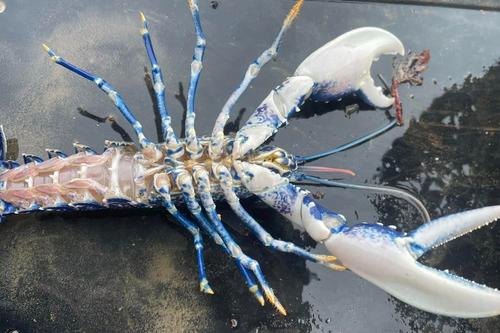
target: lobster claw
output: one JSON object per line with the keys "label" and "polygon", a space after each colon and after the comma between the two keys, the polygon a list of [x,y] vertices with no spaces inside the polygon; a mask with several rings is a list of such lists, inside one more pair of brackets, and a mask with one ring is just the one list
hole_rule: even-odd
{"label": "lobster claw", "polygon": [[294,75],[311,77],[316,83],[311,97],[316,100],[323,101],[330,101],[348,94],[357,93],[367,103],[372,106],[382,108],[389,108],[394,102],[393,98],[385,96],[381,87],[375,85],[370,73],[372,63],[377,60],[380,55],[391,54],[404,55],[404,47],[400,40],[388,31],[379,28],[365,27],[352,30],[327,43],[307,57],[297,68]]}
{"label": "lobster claw", "polygon": [[324,243],[331,253],[341,259],[342,263],[352,271],[383,289],[400,300],[423,310],[443,315],[468,318],[488,317],[500,314],[500,291],[465,279],[450,273],[422,265],[415,260],[428,250],[494,221],[500,217],[500,206],[491,206],[451,215],[428,222],[407,235],[398,231],[375,224],[362,224],[349,227],[331,235]]}

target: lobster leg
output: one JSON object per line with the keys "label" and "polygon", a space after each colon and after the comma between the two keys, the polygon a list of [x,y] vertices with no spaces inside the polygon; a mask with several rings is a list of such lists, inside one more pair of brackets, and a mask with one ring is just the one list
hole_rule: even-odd
{"label": "lobster leg", "polygon": [[145,150],[144,153],[148,158],[154,161],[158,161],[162,155],[155,146],[144,134],[142,125],[135,117],[116,90],[107,82],[101,78],[79,68],[59,56],[45,44],[42,45],[48,54],[51,60],[80,76],[95,83],[99,89],[105,92],[126,119],[133,127],[139,140],[141,147]]}
{"label": "lobster leg", "polygon": [[191,66],[191,74],[187,100],[187,109],[185,122],[186,140],[186,149],[192,159],[198,159],[202,154],[203,150],[198,140],[195,129],[195,100],[197,87],[203,64],[202,65],[204,53],[206,46],[206,38],[203,32],[199,15],[198,0],[188,0],[189,5],[192,17],[194,22],[197,39],[192,61]]}
{"label": "lobster leg", "polygon": [[213,294],[213,291],[209,285],[206,277],[204,260],[203,255],[203,240],[198,228],[182,214],[180,213],[172,202],[170,194],[170,183],[168,175],[164,173],[154,175],[154,188],[162,197],[164,201],[163,204],[169,213],[187,230],[192,234],[195,248],[197,253],[197,257],[199,273],[199,281],[200,291],[209,294]]}
{"label": "lobster leg", "polygon": [[161,118],[163,135],[168,151],[169,156],[177,156],[182,155],[182,145],[180,145],[171,125],[171,119],[166,106],[166,100],[165,87],[161,70],[156,58],[148,28],[148,23],[143,13],[140,13],[143,26],[141,32],[149,60],[151,64],[152,77],[154,85],[154,90],[157,102],[158,110]]}
{"label": "lobster leg", "polygon": [[[178,169],[173,171],[174,180],[175,180],[178,187],[182,189],[184,199],[189,210],[198,222],[201,228],[203,228],[206,233],[210,235],[214,242],[222,247],[225,252],[229,255],[232,255],[228,245],[223,240],[219,234],[201,212],[201,208],[196,200],[194,190],[192,184],[191,176],[184,169]],[[236,260],[235,263],[242,275],[248,287],[250,292],[254,295],[261,305],[264,305],[264,298],[257,285],[253,279],[248,269],[244,266],[240,260]]]}
{"label": "lobster leg", "polygon": [[254,274],[263,290],[266,297],[269,302],[276,307],[277,310],[284,315],[286,315],[286,311],[278,300],[273,291],[270,287],[262,271],[258,262],[246,255],[226,230],[216,211],[216,207],[210,192],[210,185],[208,173],[202,166],[197,166],[193,167],[194,173],[193,177],[197,184],[198,193],[204,208],[210,220],[223,239],[230,251],[231,256]]}
{"label": "lobster leg", "polygon": [[263,52],[254,62],[250,64],[246,72],[243,80],[235,91],[230,96],[226,102],[217,118],[215,125],[213,129],[209,149],[210,155],[212,159],[216,159],[221,156],[223,152],[224,136],[224,128],[237,101],[251,83],[258,75],[262,67],[277,55],[279,47],[287,30],[298,15],[303,5],[304,0],[297,0],[286,17],[278,34],[270,47]]}
{"label": "lobster leg", "polygon": [[214,165],[214,173],[219,180],[225,196],[226,200],[234,212],[264,245],[278,251],[292,253],[304,259],[319,263],[329,268],[337,270],[342,270],[346,268],[335,264],[336,259],[334,256],[313,254],[299,247],[292,243],[274,239],[244,208],[241,204],[238,197],[234,191],[233,187],[232,178],[228,169],[221,164]]}

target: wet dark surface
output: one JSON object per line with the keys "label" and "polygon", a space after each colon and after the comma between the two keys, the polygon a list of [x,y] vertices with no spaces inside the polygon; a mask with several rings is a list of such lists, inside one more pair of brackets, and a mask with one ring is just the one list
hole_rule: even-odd
{"label": "wet dark surface", "polygon": [[[208,245],[206,256],[209,277],[216,295],[208,297],[197,292],[195,257],[190,237],[160,210],[113,211],[84,214],[44,214],[9,218],[0,228],[0,332],[16,329],[21,332],[228,331],[234,318],[237,331],[330,332],[500,332],[500,319],[461,320],[432,315],[403,304],[350,272],[333,272],[290,255],[269,252],[251,238],[223,204],[219,210],[245,251],[260,261],[269,280],[290,315],[282,318],[269,306],[262,308],[251,298],[231,261],[216,246]],[[284,80],[309,53],[341,33],[360,26],[380,26],[396,34],[409,50],[431,49],[432,58],[423,88],[401,88],[407,124],[361,146],[313,164],[355,169],[354,183],[387,184],[408,189],[422,199],[433,217],[500,202],[499,170],[500,120],[500,42],[500,13],[455,9],[355,3],[307,2],[294,27],[288,33],[277,60],[267,65],[237,106],[244,121],[271,89]],[[168,101],[176,129],[180,131],[194,36],[189,12],[184,1],[72,1],[16,1],[5,1],[6,9],[0,16],[0,116],[8,137],[18,139],[20,151],[43,155],[45,147],[71,151],[74,140],[100,148],[104,140],[123,140],[132,132],[106,97],[88,82],[49,62],[40,45],[45,42],[74,63],[103,76],[118,89],[153,138],[158,133],[144,69],[148,63],[139,33],[139,9],[149,17],[155,49],[167,81]],[[209,134],[215,118],[228,95],[236,87],[250,61],[270,44],[292,1],[218,1],[216,8],[208,1],[200,1],[204,29],[209,41],[197,102],[197,129],[200,134]],[[278,133],[273,143],[300,155],[311,154],[344,143],[388,121],[382,111],[361,111],[348,117],[331,105],[308,104],[297,118]],[[497,223],[450,243],[423,258],[425,263],[500,288],[500,228]],[[369,221],[393,224],[408,231],[422,223],[415,211],[404,202],[383,196],[323,187],[307,187],[324,193],[321,203],[344,214],[351,223]],[[273,235],[319,252],[326,252],[259,201],[249,199],[244,204]],[[390,59],[382,59],[372,70],[390,78]],[[227,130],[235,131],[237,120]]]}

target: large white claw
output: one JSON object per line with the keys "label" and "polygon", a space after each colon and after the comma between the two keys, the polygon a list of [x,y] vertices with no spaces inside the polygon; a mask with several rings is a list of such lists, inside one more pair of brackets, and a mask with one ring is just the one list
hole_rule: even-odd
{"label": "large white claw", "polygon": [[388,31],[378,28],[368,27],[351,30],[326,44],[314,52],[301,63],[296,70],[294,76],[309,76],[314,80],[315,84],[312,95],[313,100],[330,101],[351,93],[357,93],[369,104],[375,107],[384,108],[390,107],[394,102],[393,98],[385,96],[381,88],[375,85],[370,73],[371,66],[381,55],[390,54],[397,54],[404,55],[404,47],[400,40]]}
{"label": "large white claw", "polygon": [[340,259],[345,266],[363,278],[373,283],[404,302],[429,312],[455,317],[476,318],[500,315],[500,292],[496,290],[449,273],[425,266],[414,260],[424,251],[491,222],[500,217],[500,206],[493,206],[452,215],[432,221],[407,235],[389,228],[373,224],[362,224],[347,228],[338,233],[333,233],[329,239],[325,241],[325,245],[332,254]]}

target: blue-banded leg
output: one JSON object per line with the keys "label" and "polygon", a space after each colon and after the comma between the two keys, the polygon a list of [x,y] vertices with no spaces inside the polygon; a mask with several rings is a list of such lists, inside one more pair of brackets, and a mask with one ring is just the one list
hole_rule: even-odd
{"label": "blue-banded leg", "polygon": [[151,64],[151,68],[153,84],[158,109],[161,119],[162,132],[167,148],[167,152],[168,156],[177,157],[183,154],[183,148],[175,134],[171,125],[171,118],[168,112],[167,105],[164,82],[162,72],[155,55],[149,31],[149,27],[145,16],[142,12],[140,13],[143,26],[141,32],[148,57]]}
{"label": "blue-banded leg", "polygon": [[203,64],[202,65],[204,53],[206,46],[206,38],[202,29],[197,0],[188,0],[189,6],[194,23],[197,40],[193,55],[193,59],[191,64],[190,79],[187,100],[187,109],[185,122],[186,140],[186,150],[192,159],[197,159],[202,156],[203,150],[198,140],[195,129],[195,100],[197,88]]}
{"label": "blue-banded leg", "polygon": [[258,75],[262,67],[277,55],[279,47],[287,30],[299,13],[305,0],[297,0],[289,12],[284,21],[278,34],[274,40],[271,46],[267,49],[253,62],[248,67],[243,80],[230,96],[224,105],[217,119],[213,129],[209,150],[212,159],[216,159],[223,154],[224,132],[224,128],[237,101],[251,83]]}
{"label": "blue-banded leg", "polygon": [[270,287],[262,271],[258,262],[246,255],[225,228],[216,211],[216,207],[211,194],[210,189],[209,175],[207,170],[200,165],[193,166],[193,177],[197,185],[197,191],[203,206],[211,222],[230,250],[231,256],[241,263],[255,275],[261,286],[267,299],[281,314],[286,315],[286,311],[279,301]]}
{"label": "blue-banded leg", "polygon": [[[222,238],[219,231],[215,229],[203,214],[201,208],[196,199],[191,176],[185,169],[177,168],[172,173],[177,186],[182,190],[183,196],[189,211],[190,211],[199,223],[200,227],[212,237],[215,243],[221,246],[227,254],[233,257],[232,249],[228,243]],[[241,273],[250,291],[256,298],[261,305],[264,305],[264,298],[261,292],[253,278],[249,268],[238,258],[236,258],[235,262]]]}
{"label": "blue-banded leg", "polygon": [[286,252],[295,254],[302,258],[318,263],[335,270],[345,270],[345,267],[340,265],[335,264],[336,256],[313,254],[290,242],[283,241],[274,239],[244,208],[241,204],[240,201],[233,188],[233,184],[231,175],[228,169],[223,164],[218,164],[213,166],[213,172],[224,192],[225,199],[235,213],[252,232],[262,244],[275,250],[282,252]]}
{"label": "blue-banded leg", "polygon": [[163,205],[176,221],[192,234],[197,255],[199,274],[199,281],[200,291],[208,294],[212,294],[214,293],[208,282],[205,271],[205,267],[203,253],[203,239],[200,233],[199,228],[195,225],[181,213],[180,213],[172,202],[170,194],[170,189],[171,185],[169,180],[169,176],[165,173],[160,173],[154,175],[154,189],[163,197]]}
{"label": "blue-banded leg", "polygon": [[122,98],[114,88],[107,82],[103,79],[80,68],[72,64],[59,56],[44,43],[43,47],[48,54],[51,60],[56,63],[78,75],[86,79],[95,83],[99,89],[106,93],[125,118],[132,126],[139,140],[141,147],[145,150],[144,153],[147,158],[154,161],[158,161],[162,155],[161,153],[149,139],[147,139],[144,133],[142,125],[136,118],[127,106]]}

